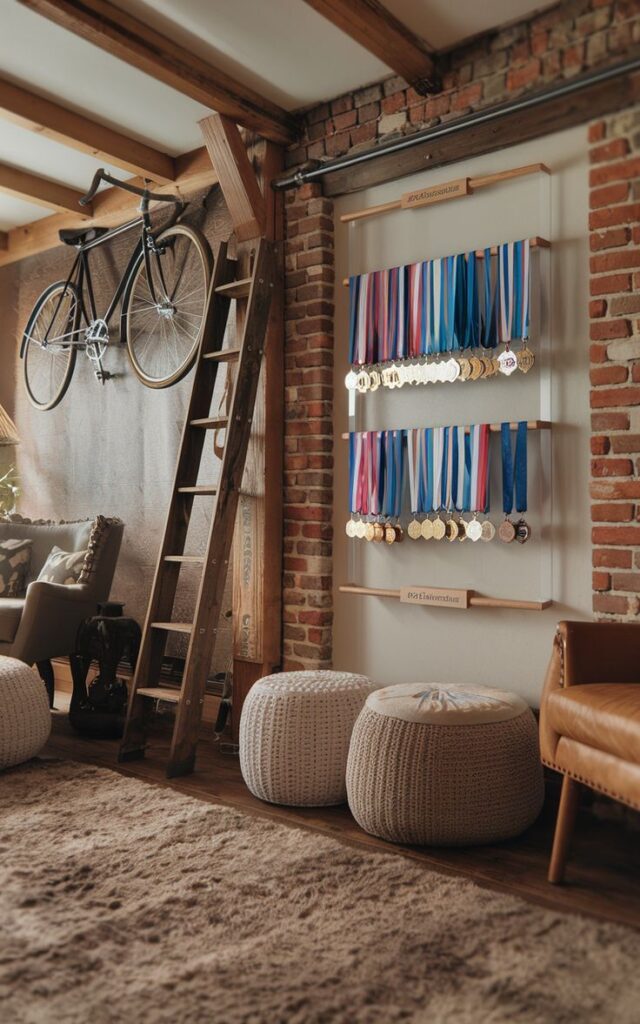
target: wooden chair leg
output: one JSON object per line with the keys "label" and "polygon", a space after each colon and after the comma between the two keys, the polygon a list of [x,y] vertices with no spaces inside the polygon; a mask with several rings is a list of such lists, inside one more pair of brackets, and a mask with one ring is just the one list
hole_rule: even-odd
{"label": "wooden chair leg", "polygon": [[45,686],[49,701],[49,705],[52,709],[54,705],[55,687],[55,679],[53,667],[50,660],[38,661],[36,667]]}
{"label": "wooden chair leg", "polygon": [[559,884],[563,882],[567,857],[574,827],[580,798],[580,783],[566,775],[563,781],[548,875],[548,880],[553,884]]}

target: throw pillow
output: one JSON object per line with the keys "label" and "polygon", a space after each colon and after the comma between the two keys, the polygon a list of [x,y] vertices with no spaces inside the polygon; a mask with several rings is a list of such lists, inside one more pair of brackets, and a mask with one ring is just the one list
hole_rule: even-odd
{"label": "throw pillow", "polygon": [[37,580],[51,583],[69,585],[77,583],[81,574],[87,552],[83,550],[71,553],[63,551],[55,545],[47,558]]}
{"label": "throw pillow", "polygon": [[20,539],[7,539],[0,542],[0,598],[24,598],[26,591],[26,582],[31,560],[32,540],[22,538]]}

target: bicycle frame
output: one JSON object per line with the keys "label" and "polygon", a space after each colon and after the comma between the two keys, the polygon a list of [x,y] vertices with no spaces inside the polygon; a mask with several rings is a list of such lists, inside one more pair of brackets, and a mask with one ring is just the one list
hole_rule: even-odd
{"label": "bicycle frame", "polygon": [[[48,329],[40,344],[44,347],[48,347],[50,330],[70,284],[74,285],[80,301],[81,317],[86,325],[71,333],[83,334],[88,326],[98,320],[103,321],[108,327],[115,311],[127,288],[133,271],[142,253],[145,261],[148,281],[153,301],[157,301],[153,277],[150,265],[150,256],[156,252],[155,239],[148,211],[144,209],[142,215],[91,240],[77,244],[77,254],[60,295]],[[141,235],[135,246],[104,316],[98,317],[89,263],[88,253],[93,249],[106,244],[115,238],[136,228],[141,228]],[[87,350],[87,339],[75,339],[65,335],[60,339],[55,339],[51,344],[71,345],[79,350]],[[158,260],[158,270],[162,287],[166,291],[161,265]],[[177,214],[164,225],[163,230],[177,221]],[[22,343],[20,354],[22,357],[27,340],[25,336]],[[89,311],[85,300],[85,292],[89,303]]]}

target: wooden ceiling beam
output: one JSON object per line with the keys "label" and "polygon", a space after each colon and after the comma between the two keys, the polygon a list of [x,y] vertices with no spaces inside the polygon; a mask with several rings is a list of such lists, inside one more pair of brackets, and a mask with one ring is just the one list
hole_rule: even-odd
{"label": "wooden ceiling beam", "polygon": [[[139,207],[139,198],[114,186],[98,192],[93,201],[91,214],[89,218],[81,213],[59,213],[7,231],[7,243],[5,251],[0,243],[0,267],[54,248],[60,244],[58,233],[60,229],[92,226],[113,227],[137,216]],[[194,192],[217,184],[218,179],[206,149],[202,147],[176,158],[176,182],[155,187],[153,191],[178,193],[186,197]],[[130,179],[131,183],[140,186],[144,183],[138,176]]]}
{"label": "wooden ceiling beam", "polygon": [[60,183],[41,177],[28,171],[5,164],[0,164],[0,191],[43,207],[73,214],[84,220],[91,215],[91,207],[79,207],[79,201],[83,193]]}
{"label": "wooden ceiling beam", "polygon": [[116,166],[132,174],[140,175],[161,183],[170,183],[174,178],[175,172],[174,161],[169,155],[131,138],[120,132],[100,124],[57,103],[32,93],[23,87],[0,77],[0,116],[30,131],[37,133]]}
{"label": "wooden ceiling beam", "polygon": [[266,204],[244,142],[236,125],[229,119],[213,113],[199,122],[205,144],[219,179],[221,188],[231,217],[237,239],[243,241],[264,235],[266,227]]}
{"label": "wooden ceiling beam", "polygon": [[421,94],[438,91],[440,87],[439,78],[434,58],[426,43],[416,35],[377,0],[306,0],[307,4],[392,69]]}
{"label": "wooden ceiling beam", "polygon": [[290,114],[221,70],[113,4],[108,0],[18,0],[25,6],[109,53],[211,109],[230,117],[237,123],[279,143],[290,143],[296,137],[296,121]]}

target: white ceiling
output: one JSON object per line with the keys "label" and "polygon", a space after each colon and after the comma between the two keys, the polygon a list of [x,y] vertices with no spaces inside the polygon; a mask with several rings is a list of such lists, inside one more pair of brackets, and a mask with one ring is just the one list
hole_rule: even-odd
{"label": "white ceiling", "polygon": [[[290,110],[325,100],[389,75],[390,69],[310,8],[301,0],[118,0],[116,4],[215,64],[271,100]],[[0,73],[41,94],[176,156],[202,144],[197,123],[209,110],[21,6],[16,0],[0,0]],[[500,24],[525,16],[540,5],[529,0],[408,0],[385,0],[385,6],[438,50]],[[88,185],[98,161],[0,119],[0,160],[82,189]],[[43,208],[0,194],[0,231],[48,215]]]}

